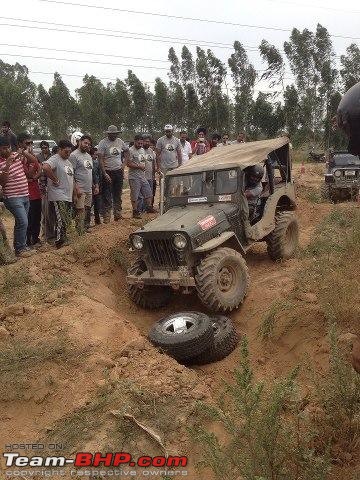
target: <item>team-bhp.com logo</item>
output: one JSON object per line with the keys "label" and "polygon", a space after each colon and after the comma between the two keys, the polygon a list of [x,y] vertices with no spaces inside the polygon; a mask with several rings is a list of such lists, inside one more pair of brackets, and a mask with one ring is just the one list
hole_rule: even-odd
{"label": "team-bhp.com logo", "polygon": [[186,467],[188,460],[186,456],[157,456],[153,457],[147,456],[141,456],[135,461],[129,453],[121,452],[103,454],[99,452],[94,453],[82,452],[77,453],[74,459],[70,459],[63,456],[48,456],[44,457],[38,456],[21,456],[17,453],[11,452],[7,452],[2,454],[6,460],[6,467],[60,467],[71,466],[80,468],[83,467],[122,467],[126,466],[133,467],[165,467],[169,468]]}

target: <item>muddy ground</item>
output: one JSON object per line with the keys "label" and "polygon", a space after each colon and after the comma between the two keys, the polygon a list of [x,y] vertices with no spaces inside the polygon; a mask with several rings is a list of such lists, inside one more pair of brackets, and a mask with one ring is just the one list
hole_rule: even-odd
{"label": "muddy ground", "polygon": [[[208,471],[198,473],[195,469],[198,447],[192,443],[187,427],[191,426],[196,402],[200,400],[211,402],[221,394],[224,380],[230,382],[239,357],[238,349],[221,362],[200,367],[187,368],[153,348],[145,338],[153,321],[171,312],[187,309],[207,311],[194,296],[176,296],[168,307],[155,312],[141,310],[128,299],[125,280],[125,269],[131,259],[127,237],[141,222],[130,218],[128,192],[125,192],[124,221],[95,227],[91,234],[63,249],[44,252],[2,270],[0,324],[0,414],[1,432],[0,445],[26,443],[62,444],[64,452],[69,455],[77,451],[128,451],[134,454],[160,454],[165,447],[167,453],[187,454],[190,458],[189,480],[214,479]],[[313,305],[313,317],[306,316],[289,328],[286,334],[266,344],[258,333],[264,314],[274,300],[283,298],[293,287],[295,279],[302,274],[303,262],[301,256],[281,263],[274,263],[267,257],[265,245],[259,243],[246,257],[251,277],[251,287],[244,305],[230,315],[240,335],[247,335],[256,377],[271,379],[285,374],[297,364],[309,362],[320,370],[326,365],[328,352],[324,345],[323,330],[318,327],[316,301],[306,291],[298,300]],[[317,225],[334,206],[316,201],[318,185],[321,181],[321,167],[307,164],[305,175],[296,167],[299,202],[298,213],[301,231],[301,247],[307,245]],[[153,430],[160,436],[163,446],[131,418],[127,414]],[[300,376],[305,390],[308,381],[305,370]],[[7,217],[7,226],[11,226],[11,219]]]}

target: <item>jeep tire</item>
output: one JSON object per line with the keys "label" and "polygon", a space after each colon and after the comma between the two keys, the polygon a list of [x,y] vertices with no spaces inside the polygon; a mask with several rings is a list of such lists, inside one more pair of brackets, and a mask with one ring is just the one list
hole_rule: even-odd
{"label": "jeep tire", "polygon": [[225,312],[230,311],[238,307],[243,301],[246,295],[249,284],[249,275],[245,260],[237,251],[227,247],[220,247],[210,253],[202,259],[197,267],[197,273],[195,277],[197,293],[203,304],[207,306],[210,310],[218,312]]}
{"label": "jeep tire", "polygon": [[206,314],[190,311],[188,312],[181,312],[169,315],[156,322],[152,327],[149,333],[149,340],[156,346],[160,348],[179,361],[185,361],[210,348],[214,342],[214,331],[212,322]]}
{"label": "jeep tire", "polygon": [[207,349],[193,358],[189,359],[189,364],[196,365],[202,365],[219,361],[227,357],[236,347],[239,341],[239,338],[233,323],[229,317],[218,315],[210,318],[214,332],[214,343]]}
{"label": "jeep tire", "polygon": [[293,212],[288,211],[284,211],[278,213],[275,217],[275,228],[266,239],[267,243],[267,250],[269,255],[272,260],[288,259],[293,255],[298,245],[299,235],[299,229],[297,220]]}
{"label": "jeep tire", "polygon": [[[164,306],[168,304],[171,298],[172,291],[169,286],[146,285],[141,288],[137,285],[130,284],[128,287],[129,296],[134,302],[136,304],[145,309],[156,309]],[[145,262],[138,258],[128,270],[128,274],[138,276],[147,270]]]}

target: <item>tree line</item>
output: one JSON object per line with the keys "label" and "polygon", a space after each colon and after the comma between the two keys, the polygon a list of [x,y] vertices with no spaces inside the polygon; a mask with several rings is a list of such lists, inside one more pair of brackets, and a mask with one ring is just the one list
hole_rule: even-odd
{"label": "tree line", "polygon": [[[114,123],[124,131],[124,138],[129,138],[134,132],[147,132],[159,136],[165,123],[172,123],[179,129],[186,129],[192,137],[198,126],[206,126],[209,133],[226,131],[232,134],[243,130],[252,139],[274,136],[286,130],[295,145],[306,142],[321,143],[325,146],[341,147],[346,143],[342,135],[331,128],[331,122],[343,93],[360,80],[360,48],[354,43],[348,46],[345,54],[340,56],[340,68],[337,68],[336,57],[330,35],[326,28],[318,24],[315,31],[293,29],[282,51],[263,39],[259,46],[259,52],[265,67],[263,72],[258,72],[250,61],[245,48],[239,41],[234,41],[233,50],[225,65],[210,49],[197,48],[194,56],[186,45],[178,52],[170,48],[168,58],[170,65],[168,82],[156,77],[153,91],[130,69],[126,78],[103,84],[101,80],[92,75],[85,75],[81,87],[72,95],[59,73],[55,73],[52,85],[47,91],[42,84],[37,85],[29,79],[27,67],[19,64],[10,65],[0,61],[0,120],[9,120],[16,132],[25,130],[40,138],[52,138],[56,140],[78,128],[97,138],[103,137],[104,128]],[[258,81],[267,81],[270,91],[257,91]],[[287,68],[292,72],[293,82],[287,82]],[[228,73],[232,77],[231,87],[227,83]]]}

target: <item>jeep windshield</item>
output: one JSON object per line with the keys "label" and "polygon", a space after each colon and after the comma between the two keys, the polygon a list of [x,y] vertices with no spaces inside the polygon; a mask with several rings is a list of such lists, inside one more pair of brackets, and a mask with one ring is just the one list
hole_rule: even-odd
{"label": "jeep windshield", "polygon": [[333,166],[344,167],[353,165],[358,166],[360,166],[360,158],[357,156],[351,154],[345,153],[343,154],[335,154],[330,161],[330,165]]}
{"label": "jeep windshield", "polygon": [[166,195],[169,197],[188,197],[205,196],[231,194],[236,193],[238,185],[237,169],[227,169],[225,170],[210,171],[176,176],[170,176],[167,183]]}

